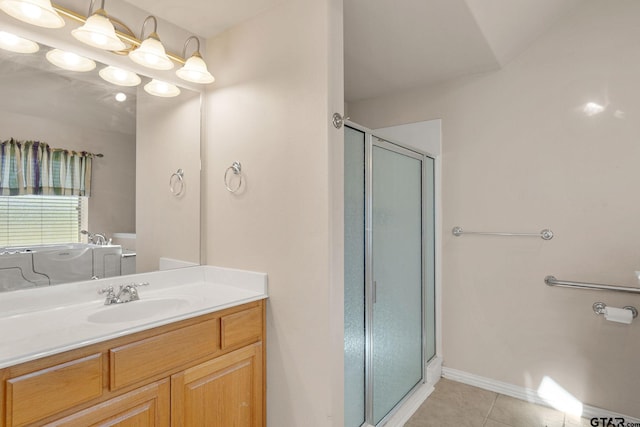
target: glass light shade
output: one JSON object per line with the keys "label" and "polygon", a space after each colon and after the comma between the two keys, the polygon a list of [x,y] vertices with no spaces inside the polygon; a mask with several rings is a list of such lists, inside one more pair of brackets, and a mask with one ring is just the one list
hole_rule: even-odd
{"label": "glass light shade", "polygon": [[107,16],[104,10],[100,9],[86,20],[86,22],[80,27],[71,31],[72,35],[78,40],[93,47],[111,51],[118,51],[126,49],[126,46],[115,33],[115,28]]}
{"label": "glass light shade", "polygon": [[152,69],[161,70],[171,70],[174,66],[173,62],[168,58],[164,47],[154,32],[151,36],[144,40],[138,48],[130,52],[129,56],[131,60],[138,64]]}
{"label": "glass light shade", "polygon": [[96,63],[90,59],[76,54],[72,52],[68,52],[57,49],[51,49],[46,55],[47,60],[54,65],[66,70],[80,72],[86,72],[95,69]]}
{"label": "glass light shade", "polygon": [[189,58],[181,68],[176,71],[177,76],[182,79],[191,82],[205,84],[213,83],[215,79],[208,70],[206,64],[199,54],[197,53]]}
{"label": "glass light shade", "polygon": [[53,9],[50,0],[0,0],[0,9],[15,18],[24,22],[34,25],[47,28],[62,28],[65,24],[63,18]]}
{"label": "glass light shade", "polygon": [[172,97],[179,96],[180,92],[179,88],[174,85],[160,80],[153,79],[144,86],[144,90],[148,93],[155,96],[164,97]]}
{"label": "glass light shade", "polygon": [[0,48],[9,51],[19,53],[36,53],[39,49],[39,45],[36,43],[30,40],[22,38],[8,32],[0,31]]}
{"label": "glass light shade", "polygon": [[119,68],[112,66],[107,66],[99,71],[99,76],[106,81],[113,84],[121,86],[138,86],[141,82],[141,78],[137,74],[130,71]]}

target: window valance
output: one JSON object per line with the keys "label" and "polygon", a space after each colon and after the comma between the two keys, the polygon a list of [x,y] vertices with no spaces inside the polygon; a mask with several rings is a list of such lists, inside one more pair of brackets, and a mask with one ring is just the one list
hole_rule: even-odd
{"label": "window valance", "polygon": [[68,150],[51,148],[48,144],[37,141],[19,141],[11,139],[0,143],[0,195],[49,195],[72,196],[90,196],[91,190],[91,169],[93,154],[86,152],[77,152]]}

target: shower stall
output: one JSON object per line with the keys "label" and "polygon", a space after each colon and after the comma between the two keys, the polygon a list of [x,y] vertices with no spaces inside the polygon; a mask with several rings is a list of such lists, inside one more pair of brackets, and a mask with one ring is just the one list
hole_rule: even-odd
{"label": "shower stall", "polygon": [[350,124],[345,131],[345,427],[383,426],[399,407],[425,380],[427,362],[435,356],[435,278],[434,159],[426,154],[379,137],[370,131]]}

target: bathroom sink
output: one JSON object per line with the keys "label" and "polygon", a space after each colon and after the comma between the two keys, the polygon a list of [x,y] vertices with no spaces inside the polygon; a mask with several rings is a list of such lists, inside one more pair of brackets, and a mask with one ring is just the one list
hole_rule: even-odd
{"label": "bathroom sink", "polygon": [[164,298],[160,299],[143,299],[126,303],[106,306],[98,311],[91,314],[86,319],[92,323],[119,323],[140,320],[160,314],[164,315],[185,310],[190,304],[188,300],[179,298]]}

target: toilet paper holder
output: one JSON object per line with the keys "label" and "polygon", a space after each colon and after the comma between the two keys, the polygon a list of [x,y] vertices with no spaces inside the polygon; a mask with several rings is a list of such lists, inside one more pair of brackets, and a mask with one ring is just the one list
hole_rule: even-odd
{"label": "toilet paper holder", "polygon": [[[600,315],[604,315],[605,314],[605,310],[607,306],[605,303],[601,302],[597,302],[593,304],[593,310],[596,314]],[[638,311],[635,307],[631,306],[624,306],[623,309],[631,311],[634,319],[638,317]]]}

